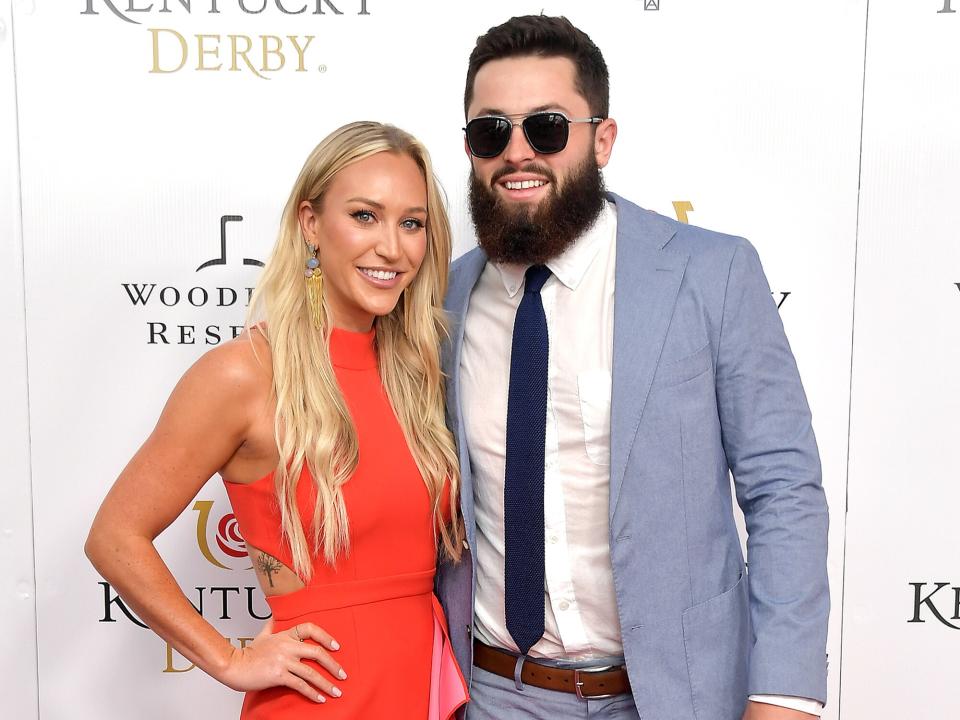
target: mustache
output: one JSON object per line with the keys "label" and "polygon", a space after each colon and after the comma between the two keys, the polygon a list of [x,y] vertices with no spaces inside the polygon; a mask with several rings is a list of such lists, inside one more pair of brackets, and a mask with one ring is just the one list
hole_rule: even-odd
{"label": "mustache", "polygon": [[521,172],[540,175],[545,178],[552,184],[556,185],[556,177],[552,170],[547,166],[532,162],[520,168],[505,166],[495,171],[491,177],[490,183],[491,187],[495,186],[501,179],[509,175],[517,172]]}

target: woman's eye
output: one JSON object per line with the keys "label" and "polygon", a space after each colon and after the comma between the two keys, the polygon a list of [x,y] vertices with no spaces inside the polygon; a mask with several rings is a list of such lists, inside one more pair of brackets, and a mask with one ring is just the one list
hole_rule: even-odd
{"label": "woman's eye", "polygon": [[376,218],[371,211],[365,210],[359,210],[350,214],[357,220],[362,223],[367,223],[371,222]]}
{"label": "woman's eye", "polygon": [[414,218],[408,218],[401,223],[401,226],[409,230],[416,230],[424,228],[424,222],[418,219]]}

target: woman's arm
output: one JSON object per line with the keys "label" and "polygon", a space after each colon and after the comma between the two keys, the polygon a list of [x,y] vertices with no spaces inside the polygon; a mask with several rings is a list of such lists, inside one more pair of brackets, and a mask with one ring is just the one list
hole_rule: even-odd
{"label": "woman's arm", "polygon": [[[181,512],[212,475],[229,463],[247,441],[253,420],[262,414],[265,400],[270,395],[270,376],[255,358],[246,337],[210,351],[188,370],[173,391],[153,432],[127,465],[104,500],[92,526],[84,549],[92,563],[144,622],[194,664],[223,683],[240,691],[285,685],[320,703],[326,699],[316,689],[336,697],[340,694],[329,681],[299,659],[314,659],[336,676],[343,677],[342,670],[326,651],[339,648],[334,639],[313,624],[303,623],[292,631],[271,634],[268,627],[246,649],[236,649],[193,608],[153,545],[153,541]],[[298,642],[296,634],[316,641],[319,645]],[[265,454],[263,464],[271,463],[271,456]],[[276,449],[268,451],[276,461]]]}

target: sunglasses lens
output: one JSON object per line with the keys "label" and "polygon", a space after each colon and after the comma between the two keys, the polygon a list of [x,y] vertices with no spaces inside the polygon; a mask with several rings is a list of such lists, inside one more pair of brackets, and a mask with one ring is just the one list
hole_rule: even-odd
{"label": "sunglasses lens", "polygon": [[498,156],[508,145],[512,129],[512,125],[504,118],[489,117],[475,118],[466,124],[466,138],[472,155],[482,158],[490,158]]}
{"label": "sunglasses lens", "polygon": [[535,151],[544,154],[556,153],[562,151],[567,144],[569,127],[567,119],[564,115],[557,113],[538,113],[528,116],[523,122],[523,129],[530,144]]}

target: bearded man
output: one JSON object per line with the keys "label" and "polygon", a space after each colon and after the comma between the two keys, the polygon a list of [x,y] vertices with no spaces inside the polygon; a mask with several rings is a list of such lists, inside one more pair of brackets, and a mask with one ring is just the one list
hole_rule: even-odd
{"label": "bearded man", "polygon": [[[676,223],[604,190],[601,170],[611,158],[618,127],[608,115],[608,73],[594,42],[563,18],[532,16],[513,19],[480,37],[470,57],[465,94],[465,146],[472,168],[469,199],[480,246],[454,263],[446,305],[451,319],[451,341],[445,349],[448,421],[459,448],[468,551],[463,562],[440,567],[437,590],[447,612],[454,650],[472,685],[468,720],[531,718],[626,718],[650,720],[785,720],[818,716],[826,695],[825,650],[829,601],[826,567],[827,511],[810,414],[795,364],[756,252],[746,240]],[[748,531],[748,577],[732,510],[730,474]]]}

